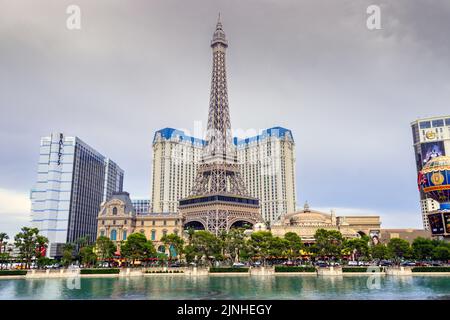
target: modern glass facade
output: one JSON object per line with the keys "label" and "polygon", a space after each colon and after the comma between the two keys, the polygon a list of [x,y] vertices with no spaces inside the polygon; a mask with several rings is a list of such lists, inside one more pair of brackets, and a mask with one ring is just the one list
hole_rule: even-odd
{"label": "modern glass facade", "polygon": [[148,214],[150,211],[150,200],[148,199],[131,199],[133,205],[137,214]]}
{"label": "modern glass facade", "polygon": [[40,233],[49,239],[49,245],[48,256],[52,257],[61,256],[63,243],[72,242],[83,236],[88,236],[90,241],[94,242],[97,231],[97,216],[100,209],[100,204],[107,199],[107,195],[111,195],[114,191],[122,191],[124,173],[122,169],[78,138],[66,136],[62,133],[55,133],[41,139],[40,154],[39,158],[37,183],[31,192],[32,212],[32,225],[40,230]]}

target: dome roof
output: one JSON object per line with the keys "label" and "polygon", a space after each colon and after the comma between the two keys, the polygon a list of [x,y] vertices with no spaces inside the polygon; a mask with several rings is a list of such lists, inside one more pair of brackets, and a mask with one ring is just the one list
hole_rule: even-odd
{"label": "dome roof", "polygon": [[422,170],[424,174],[425,173],[434,171],[449,170],[450,170],[450,157],[446,156],[440,156],[435,158],[434,158],[426,163]]}
{"label": "dome roof", "polygon": [[303,210],[283,215],[280,219],[276,224],[291,225],[329,225],[333,224],[332,215],[321,212],[307,209],[308,210]]}

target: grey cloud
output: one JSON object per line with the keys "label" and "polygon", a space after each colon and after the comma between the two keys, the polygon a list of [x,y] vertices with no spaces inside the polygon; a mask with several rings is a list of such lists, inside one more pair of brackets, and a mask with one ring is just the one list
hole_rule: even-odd
{"label": "grey cloud", "polygon": [[370,32],[365,26],[367,6],[374,1],[260,1],[234,1],[178,0],[158,1],[80,0],[75,2],[82,8],[82,31],[65,30],[65,8],[74,1],[2,0],[0,16],[0,149],[0,187],[26,191],[34,184],[39,137],[58,130],[77,135],[101,152],[117,161],[126,171],[125,186],[135,196],[149,195],[151,146],[154,131],[167,126],[192,129],[195,120],[206,121],[209,93],[211,59],[209,43],[219,10],[230,42],[228,57],[229,89],[233,128],[262,128],[281,125],[292,129],[297,143],[297,180],[299,206],[307,199],[312,206],[365,208],[394,215],[391,225],[420,226],[420,217],[409,122],[418,117],[450,113],[449,44],[446,34],[450,29],[448,1],[381,1],[383,30]]}

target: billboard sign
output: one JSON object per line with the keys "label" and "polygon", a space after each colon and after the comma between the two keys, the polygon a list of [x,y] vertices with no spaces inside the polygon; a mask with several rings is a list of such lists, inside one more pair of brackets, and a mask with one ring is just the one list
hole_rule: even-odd
{"label": "billboard sign", "polygon": [[421,144],[421,152],[422,166],[426,164],[427,162],[436,157],[443,156],[445,156],[445,152],[444,145],[443,141],[435,141],[437,142],[433,142],[425,143]]}
{"label": "billboard sign", "polygon": [[448,212],[443,214],[444,222],[445,232],[450,234],[450,212]]}
{"label": "billboard sign", "polygon": [[444,225],[441,213],[436,213],[434,214],[430,214],[428,215],[429,223],[431,229],[431,233],[434,234],[443,234],[444,232]]}

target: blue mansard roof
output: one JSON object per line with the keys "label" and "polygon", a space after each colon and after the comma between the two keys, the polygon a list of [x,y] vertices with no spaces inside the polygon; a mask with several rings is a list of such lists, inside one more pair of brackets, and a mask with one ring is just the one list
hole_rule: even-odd
{"label": "blue mansard roof", "polygon": [[[240,146],[245,145],[262,140],[269,136],[274,136],[279,138],[283,138],[287,137],[289,140],[294,141],[291,130],[277,126],[279,127],[274,127],[263,130],[260,135],[255,136],[243,139],[240,139],[236,137],[233,138],[233,142],[236,146]],[[155,142],[158,134],[160,134],[162,139],[168,140],[176,138],[180,139],[182,141],[187,141],[193,144],[202,145],[202,146],[206,145],[206,141],[202,139],[186,135],[183,130],[179,130],[172,128],[165,128],[155,132],[153,143]]]}
{"label": "blue mansard roof", "polygon": [[188,141],[192,143],[192,144],[196,144],[205,145],[206,141],[202,139],[197,138],[185,135],[184,131],[175,129],[173,128],[165,128],[155,132],[154,138],[153,142],[155,142],[158,132],[160,134],[163,139],[168,140],[179,137],[180,140],[184,141]]}

